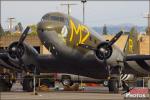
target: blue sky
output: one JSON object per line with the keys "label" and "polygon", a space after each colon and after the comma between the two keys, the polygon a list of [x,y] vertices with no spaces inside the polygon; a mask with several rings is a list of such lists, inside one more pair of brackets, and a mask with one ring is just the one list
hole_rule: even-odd
{"label": "blue sky", "polygon": [[[90,26],[103,26],[104,24],[109,25],[128,24],[126,23],[142,26],[146,26],[147,24],[147,20],[148,19],[144,18],[148,12],[148,1],[88,1],[86,4],[85,8],[86,10],[86,18],[85,23]],[[67,7],[63,6],[62,6],[59,4],[66,3],[68,2],[66,1],[2,1],[1,4],[1,16],[2,26],[6,29],[8,26],[7,18],[11,17],[15,17],[16,19],[14,24],[18,22],[23,22],[21,23],[25,26],[29,24],[35,24],[40,21],[41,18],[45,13],[58,11],[67,13]],[[77,5],[71,7],[71,15],[82,21],[82,5],[80,1],[74,1],[69,3],[76,3]]]}

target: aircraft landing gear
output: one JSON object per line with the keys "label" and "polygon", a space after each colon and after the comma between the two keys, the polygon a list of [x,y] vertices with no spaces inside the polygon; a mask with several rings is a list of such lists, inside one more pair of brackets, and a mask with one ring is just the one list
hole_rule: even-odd
{"label": "aircraft landing gear", "polygon": [[77,83],[73,83],[72,79],[71,81],[71,76],[69,75],[62,75],[61,81],[64,87],[64,91],[78,91],[79,89],[79,84]]}
{"label": "aircraft landing gear", "polygon": [[119,82],[117,78],[113,77],[110,79],[109,78],[108,84],[109,92],[112,93],[118,93],[119,91]]}
{"label": "aircraft landing gear", "polygon": [[22,86],[23,84],[23,90],[27,92],[32,92],[34,87],[33,84],[33,77],[29,75],[25,76],[24,78]]}
{"label": "aircraft landing gear", "polygon": [[124,91],[129,91],[130,89],[127,83],[124,82],[126,81],[122,81],[123,92]]}
{"label": "aircraft landing gear", "polygon": [[10,90],[12,86],[12,84],[10,80],[10,75],[8,74],[1,74],[0,77],[0,91],[10,91]]}
{"label": "aircraft landing gear", "polygon": [[122,85],[121,78],[120,77],[122,72],[122,68],[119,66],[112,67],[108,66],[109,78],[108,84],[109,92],[112,93],[118,93],[119,91],[119,89]]}
{"label": "aircraft landing gear", "polygon": [[69,87],[73,85],[73,83],[70,76],[68,75],[63,75],[61,81],[63,85],[64,86],[65,86]]}

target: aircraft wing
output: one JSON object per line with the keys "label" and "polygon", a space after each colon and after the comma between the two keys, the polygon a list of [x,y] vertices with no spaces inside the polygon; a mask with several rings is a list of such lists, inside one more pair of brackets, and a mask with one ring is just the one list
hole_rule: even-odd
{"label": "aircraft wing", "polygon": [[150,72],[150,55],[127,55],[125,59],[125,62],[124,63],[129,67],[133,69],[138,72],[142,72],[142,73],[146,74]]}
{"label": "aircraft wing", "polygon": [[19,71],[22,69],[18,66],[20,65],[10,59],[9,58],[7,53],[1,52],[0,55],[0,67],[9,69]]}
{"label": "aircraft wing", "polygon": [[38,64],[40,68],[41,73],[43,72],[47,73],[45,72],[52,73],[66,73],[78,75],[90,77],[97,78],[105,78],[106,75],[107,77],[107,71],[105,67],[102,63],[100,63],[95,59],[96,60],[92,59],[94,60],[90,59],[92,60],[85,59],[81,61],[77,60],[69,59],[62,59],[56,58],[51,55],[46,55],[42,56],[39,56],[37,59]]}

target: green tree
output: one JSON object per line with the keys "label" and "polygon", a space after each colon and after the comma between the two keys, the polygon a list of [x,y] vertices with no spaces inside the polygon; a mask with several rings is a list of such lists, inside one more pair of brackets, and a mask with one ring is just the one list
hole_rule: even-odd
{"label": "green tree", "polygon": [[137,31],[136,27],[132,27],[130,30],[130,36],[133,36],[134,37],[138,35],[137,32]]}
{"label": "green tree", "polygon": [[103,27],[103,35],[107,35],[107,26],[105,24]]}
{"label": "green tree", "polygon": [[19,31],[22,32],[23,31],[23,27],[21,23],[21,22],[18,23],[19,29]]}
{"label": "green tree", "polygon": [[22,32],[23,28],[21,22],[19,22],[15,27],[15,31],[17,31]]}
{"label": "green tree", "polygon": [[9,31],[5,31],[3,35],[11,35],[11,32]]}
{"label": "green tree", "polygon": [[146,34],[146,35],[150,35],[150,31],[149,33],[148,28],[147,26],[145,30]]}
{"label": "green tree", "polygon": [[3,35],[4,33],[4,31],[1,25],[1,22],[0,25],[0,35]]}
{"label": "green tree", "polygon": [[139,53],[139,49],[138,38],[138,33],[136,27],[132,27],[130,31],[130,35],[129,33],[130,37],[129,35],[128,49],[128,53],[132,53],[137,54]]}
{"label": "green tree", "polygon": [[31,32],[29,34],[33,35],[37,35],[37,25],[29,25]]}

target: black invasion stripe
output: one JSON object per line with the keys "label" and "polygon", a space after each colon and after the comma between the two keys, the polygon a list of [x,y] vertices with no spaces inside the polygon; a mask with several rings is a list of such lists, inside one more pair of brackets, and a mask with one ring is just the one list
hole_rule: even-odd
{"label": "black invasion stripe", "polygon": [[141,67],[145,70],[149,71],[150,73],[150,66],[143,60],[136,60],[136,62],[139,66],[140,64],[140,68]]}
{"label": "black invasion stripe", "polygon": [[121,80],[125,80],[128,76],[128,74],[124,74],[127,75]]}
{"label": "black invasion stripe", "polygon": [[122,74],[121,76],[121,80],[123,78],[125,74]]}

